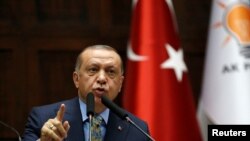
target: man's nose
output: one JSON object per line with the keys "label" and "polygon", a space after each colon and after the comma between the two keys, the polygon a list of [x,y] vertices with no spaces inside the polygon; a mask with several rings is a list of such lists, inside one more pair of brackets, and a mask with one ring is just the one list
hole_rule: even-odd
{"label": "man's nose", "polygon": [[101,84],[105,84],[107,80],[106,77],[105,71],[100,71],[98,75],[97,82],[97,83]]}

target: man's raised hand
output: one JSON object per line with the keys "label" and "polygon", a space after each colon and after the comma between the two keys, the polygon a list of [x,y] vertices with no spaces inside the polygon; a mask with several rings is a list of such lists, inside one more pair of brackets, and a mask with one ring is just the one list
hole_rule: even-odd
{"label": "man's raised hand", "polygon": [[55,118],[51,119],[50,119],[46,122],[44,124],[41,130],[41,135],[40,140],[43,141],[62,141],[65,137],[66,139],[68,131],[70,127],[70,126],[68,121],[64,121],[63,123],[63,119],[65,111],[65,105],[63,104],[62,103],[59,109]]}

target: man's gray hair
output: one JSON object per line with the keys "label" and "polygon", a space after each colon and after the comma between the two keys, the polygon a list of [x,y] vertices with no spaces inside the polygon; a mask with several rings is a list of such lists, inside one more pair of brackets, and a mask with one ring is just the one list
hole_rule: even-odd
{"label": "man's gray hair", "polygon": [[77,73],[80,69],[82,64],[81,54],[87,50],[90,49],[102,49],[106,50],[113,51],[118,55],[121,61],[121,71],[123,75],[124,70],[122,58],[121,57],[116,49],[110,46],[104,45],[92,45],[94,46],[89,46],[83,49],[78,56],[76,62],[75,67],[75,71],[77,71]]}

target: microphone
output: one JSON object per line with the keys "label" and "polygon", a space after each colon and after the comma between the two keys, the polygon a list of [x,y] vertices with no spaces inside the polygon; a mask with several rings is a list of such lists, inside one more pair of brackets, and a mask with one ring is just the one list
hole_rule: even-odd
{"label": "microphone", "polygon": [[88,112],[86,112],[88,117],[91,116],[95,115],[94,114],[94,110],[95,106],[94,104],[95,104],[94,100],[94,96],[92,92],[91,92],[87,94],[86,101],[86,106],[87,104],[86,109],[87,107],[86,111]]}
{"label": "microphone", "polygon": [[13,127],[12,127],[9,125],[0,120],[0,124],[12,130],[18,137],[18,141],[22,141],[21,137],[18,131]]}
{"label": "microphone", "polygon": [[134,122],[130,119],[126,111],[121,108],[115,104],[115,103],[110,100],[105,96],[103,95],[101,98],[102,103],[117,115],[122,119],[125,120],[131,124],[135,127],[146,136],[150,139],[150,140],[155,141],[152,137],[143,130]]}
{"label": "microphone", "polygon": [[90,141],[92,140],[91,137],[92,132],[91,131],[92,122],[92,118],[94,115],[94,106],[95,108],[94,96],[92,92],[90,92],[87,94],[86,101],[86,106],[87,104],[86,109],[86,113],[89,119],[89,139]]}
{"label": "microphone", "polygon": [[112,110],[115,114],[119,116],[121,119],[126,120],[126,117],[128,117],[128,114],[124,111],[126,110],[124,110],[119,107],[113,102],[109,100],[106,96],[102,96],[101,99],[102,103],[107,107]]}

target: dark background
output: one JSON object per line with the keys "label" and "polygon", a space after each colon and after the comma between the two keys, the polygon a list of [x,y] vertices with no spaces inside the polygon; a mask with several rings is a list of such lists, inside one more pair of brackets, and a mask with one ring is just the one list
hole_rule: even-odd
{"label": "dark background", "polygon": [[[72,79],[72,73],[74,69],[74,65],[77,54],[86,46],[96,44],[106,44],[115,47],[126,61],[126,49],[129,36],[132,11],[132,0],[0,0],[0,120],[14,127],[22,134],[27,117],[31,107],[46,104],[73,97],[77,95]],[[211,0],[173,0],[182,46],[184,50],[185,60],[188,67],[190,80],[192,86],[196,107],[198,102],[201,86],[204,60],[210,11]],[[0,125],[0,140],[16,140],[16,135],[11,130]],[[116,101],[120,105],[121,94]]]}

